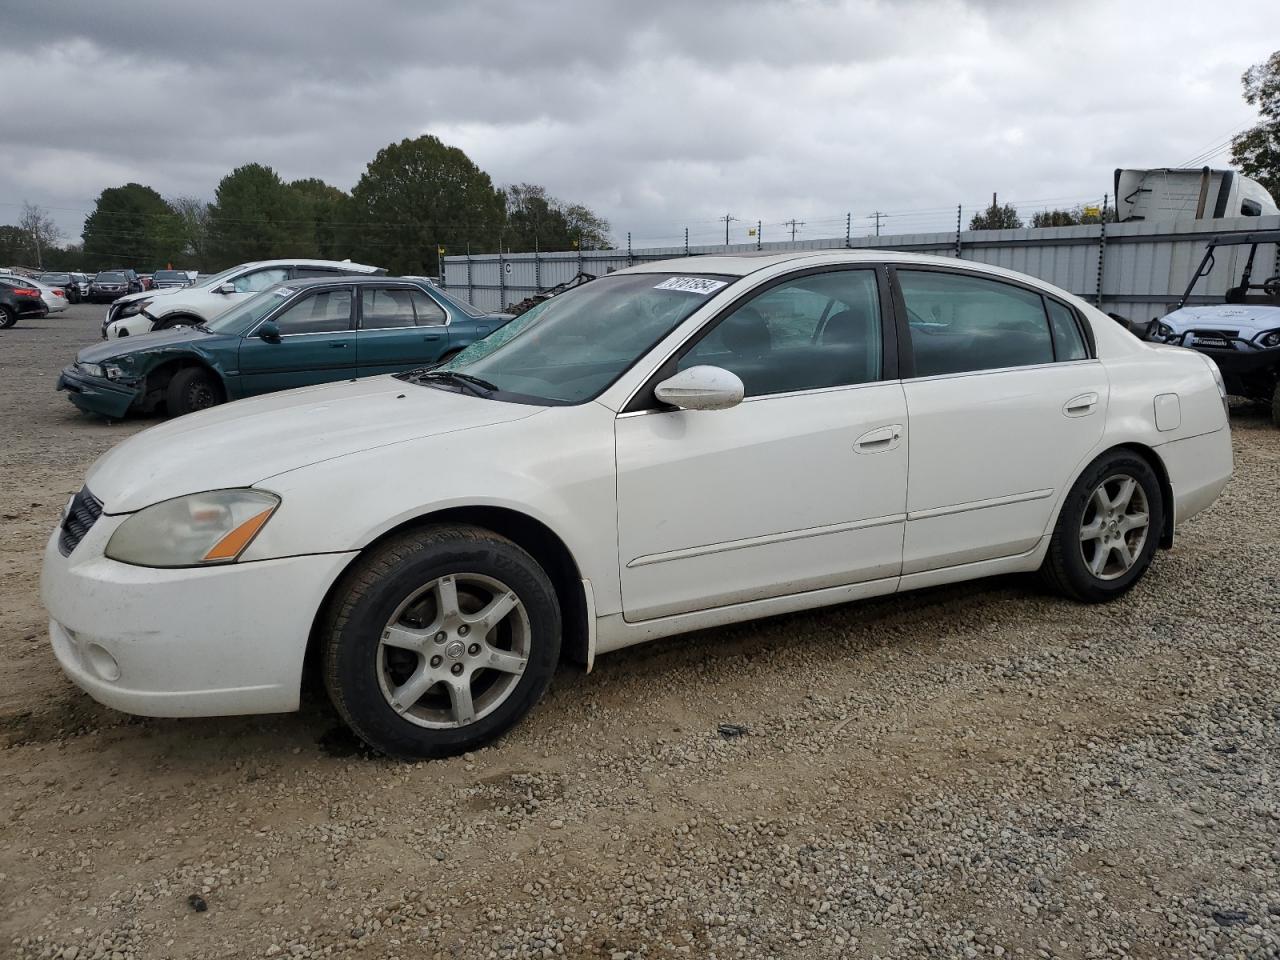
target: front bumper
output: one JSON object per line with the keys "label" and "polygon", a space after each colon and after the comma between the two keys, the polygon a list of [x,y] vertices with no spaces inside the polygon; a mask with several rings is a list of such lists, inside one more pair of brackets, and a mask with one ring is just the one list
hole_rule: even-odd
{"label": "front bumper", "polygon": [[142,382],[124,383],[87,375],[73,365],[64,368],[59,377],[56,389],[67,391],[71,402],[81,410],[113,419],[123,418],[130,409],[144,394]]}
{"label": "front bumper", "polygon": [[57,530],[46,546],[41,584],[42,600],[50,615],[50,638],[55,657],[70,680],[100,703],[128,713],[168,717],[217,716],[291,711],[298,708],[303,662],[314,617],[330,587],[354,554],[320,554],[213,567],[163,570],[133,566],[108,559],[102,554],[108,538],[127,517],[102,515],[68,558],[59,553]]}

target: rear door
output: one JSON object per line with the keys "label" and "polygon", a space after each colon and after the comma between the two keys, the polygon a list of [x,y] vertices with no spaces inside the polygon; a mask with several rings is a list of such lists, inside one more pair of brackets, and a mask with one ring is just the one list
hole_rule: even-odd
{"label": "rear door", "polygon": [[409,284],[363,285],[359,302],[360,320],[357,347],[358,376],[366,376],[397,372],[435,362],[449,349],[449,330],[446,311],[421,289]]}
{"label": "rear door", "polygon": [[242,339],[239,354],[242,393],[247,395],[356,377],[356,341],[353,287],[347,286],[305,291],[266,319],[276,322],[280,335],[278,342],[263,340],[256,329]]}
{"label": "rear door", "polygon": [[1108,381],[1100,363],[1092,357],[1084,321],[1068,305],[1014,282],[954,269],[898,267],[894,272],[894,293],[901,334],[910,344],[903,382],[910,425],[903,575],[983,560],[1014,556],[1032,550],[1050,526],[1054,504],[1101,438],[1108,399]]}

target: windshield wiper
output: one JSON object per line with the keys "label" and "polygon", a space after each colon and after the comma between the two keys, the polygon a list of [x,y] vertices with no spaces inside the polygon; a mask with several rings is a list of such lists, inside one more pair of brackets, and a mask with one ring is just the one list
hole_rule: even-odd
{"label": "windshield wiper", "polygon": [[451,384],[467,390],[477,396],[486,397],[500,390],[498,386],[486,380],[468,374],[444,370],[413,371],[408,377],[418,381],[432,381]]}

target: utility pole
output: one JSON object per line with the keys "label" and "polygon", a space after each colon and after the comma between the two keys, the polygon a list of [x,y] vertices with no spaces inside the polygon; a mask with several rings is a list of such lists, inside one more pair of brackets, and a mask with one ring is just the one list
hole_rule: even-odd
{"label": "utility pole", "polygon": [[875,234],[878,238],[880,234],[880,224],[882,218],[887,218],[888,215],[875,210],[871,216],[875,218]]}
{"label": "utility pole", "polygon": [[796,238],[797,228],[802,227],[806,224],[793,218],[792,220],[786,221],[783,222],[783,226],[789,226],[791,230],[791,241],[794,242]]}
{"label": "utility pole", "polygon": [[725,246],[729,244],[729,223],[738,219],[727,213],[727,214],[717,219],[723,220],[725,224]]}

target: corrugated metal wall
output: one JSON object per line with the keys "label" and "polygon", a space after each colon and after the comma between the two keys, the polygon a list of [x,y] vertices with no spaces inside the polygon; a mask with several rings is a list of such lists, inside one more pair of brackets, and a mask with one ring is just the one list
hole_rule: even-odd
{"label": "corrugated metal wall", "polygon": [[[1180,223],[1137,222],[1052,228],[898,235],[787,242],[645,249],[446,257],[443,281],[447,289],[485,310],[498,310],[550,286],[567,281],[583,270],[598,276],[638,263],[709,253],[857,248],[935,254],[987,263],[1037,276],[1135,322],[1164,314],[1182,294],[1204,252],[1206,240],[1217,233],[1280,229],[1280,216]],[[1211,276],[1196,288],[1197,298],[1220,296],[1238,277],[1248,248],[1233,247],[1222,250]],[[1280,273],[1280,254],[1274,244],[1259,249],[1253,274],[1255,281]]]}

